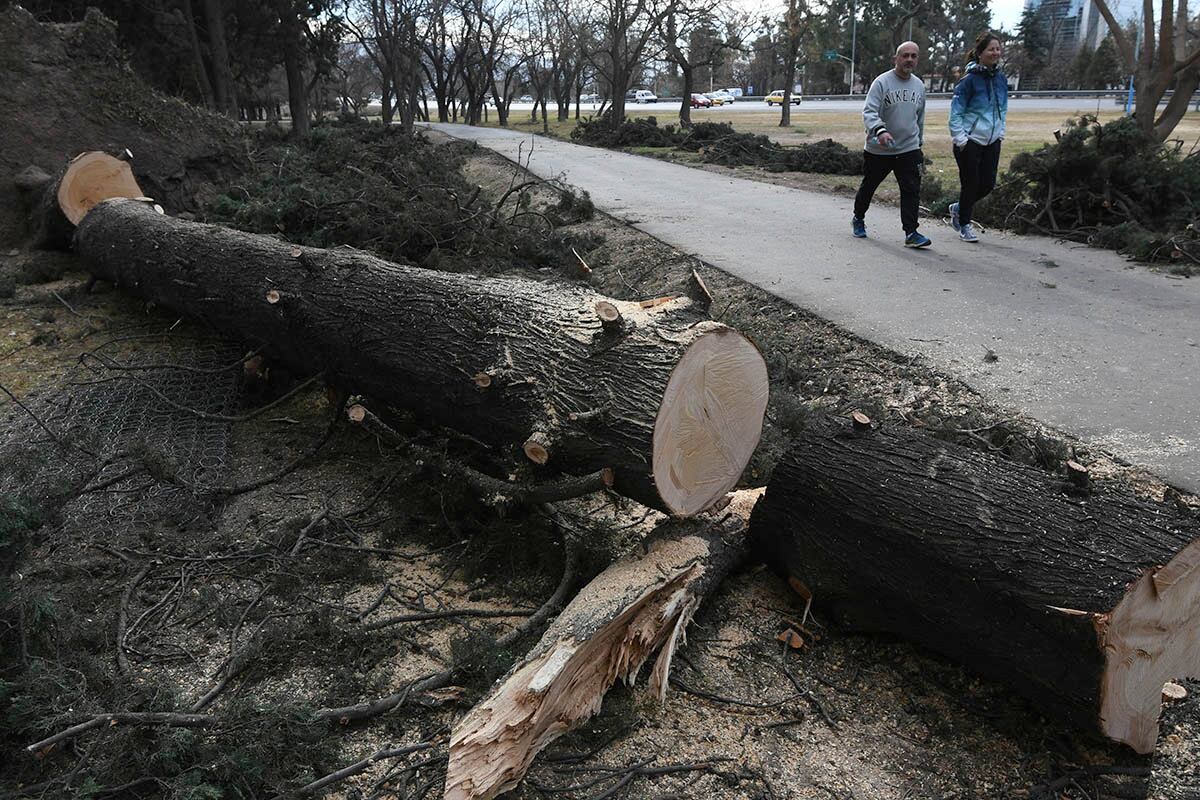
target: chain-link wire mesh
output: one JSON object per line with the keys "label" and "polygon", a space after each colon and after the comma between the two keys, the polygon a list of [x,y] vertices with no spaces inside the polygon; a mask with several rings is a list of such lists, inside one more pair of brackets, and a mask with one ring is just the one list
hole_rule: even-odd
{"label": "chain-link wire mesh", "polygon": [[238,404],[241,349],[222,341],[158,335],[137,340],[115,339],[94,349],[66,374],[58,386],[24,402],[32,414],[14,406],[0,424],[0,494],[18,495],[35,487],[76,484],[80,490],[58,513],[65,531],[87,531],[92,541],[179,523],[198,513],[203,504],[191,487],[220,485],[229,450],[230,422],[193,414],[231,415]]}

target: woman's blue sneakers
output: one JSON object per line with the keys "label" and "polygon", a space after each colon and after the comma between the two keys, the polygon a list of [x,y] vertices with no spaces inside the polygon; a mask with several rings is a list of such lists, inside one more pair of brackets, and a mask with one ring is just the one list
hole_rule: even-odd
{"label": "woman's blue sneakers", "polygon": [[855,238],[867,238],[867,233],[864,219],[856,217],[852,217],[852,232]]}
{"label": "woman's blue sneakers", "polygon": [[904,243],[906,247],[919,248],[929,247],[932,243],[930,239],[922,234],[918,230],[907,235]]}

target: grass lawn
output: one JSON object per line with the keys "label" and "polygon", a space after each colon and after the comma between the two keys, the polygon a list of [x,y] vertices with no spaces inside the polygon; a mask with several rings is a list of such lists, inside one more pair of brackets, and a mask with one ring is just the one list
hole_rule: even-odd
{"label": "grass lawn", "polygon": [[[735,130],[765,135],[786,146],[831,138],[853,149],[863,147],[862,114],[851,112],[806,112],[802,106],[792,110],[792,128],[779,128],[780,110],[740,111],[735,114],[709,113],[704,110],[692,110],[692,121],[710,120],[733,123]],[[1001,171],[1006,169],[1013,156],[1020,152],[1030,151],[1054,140],[1054,131],[1064,126],[1066,119],[1097,111],[1094,105],[1073,115],[1069,112],[1010,109],[1007,119],[1007,134],[1001,153]],[[932,160],[931,173],[940,178],[948,189],[956,185],[957,172],[948,131],[948,110],[933,110],[927,114],[924,154]],[[800,183],[815,188],[845,192],[857,188],[860,178],[856,176],[790,174]],[[1200,113],[1189,110],[1171,138],[1181,140],[1184,153],[1200,145]],[[673,152],[668,148],[636,148],[629,151],[684,162],[697,160],[693,154]],[[528,112],[521,111],[511,115],[509,127],[514,130],[542,133],[542,122],[531,122]],[[573,118],[563,122],[556,121],[551,107],[550,133],[557,137],[568,138],[576,123]],[[1102,122],[1116,119],[1123,112],[1109,100],[1103,100],[1098,115]],[[878,197],[886,202],[899,200],[894,185],[889,179],[881,188]],[[656,113],[660,125],[678,123],[677,115]],[[630,116],[652,116],[643,110],[633,107],[626,109]],[[488,125],[497,126],[497,119],[492,113]],[[756,170],[752,168],[739,168],[739,172]]]}

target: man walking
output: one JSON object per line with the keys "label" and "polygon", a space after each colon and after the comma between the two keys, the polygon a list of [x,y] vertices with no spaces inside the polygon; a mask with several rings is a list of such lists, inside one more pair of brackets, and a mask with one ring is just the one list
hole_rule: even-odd
{"label": "man walking", "polygon": [[901,200],[901,220],[906,237],[903,243],[909,247],[929,247],[932,241],[918,231],[918,214],[923,154],[921,150],[925,111],[925,89],[923,81],[912,73],[918,62],[919,49],[916,43],[908,41],[898,47],[894,57],[894,69],[879,76],[871,84],[863,111],[866,140],[864,151],[864,177],[855,198],[852,231],[855,237],[866,238],[865,216],[877,187],[889,173],[894,173],[900,190]]}

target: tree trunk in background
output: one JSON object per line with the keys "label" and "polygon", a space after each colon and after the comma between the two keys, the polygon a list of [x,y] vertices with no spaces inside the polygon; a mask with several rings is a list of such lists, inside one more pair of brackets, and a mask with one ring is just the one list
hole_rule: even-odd
{"label": "tree trunk in background", "polygon": [[288,100],[292,121],[292,132],[295,137],[306,137],[310,129],[306,84],[303,73],[304,57],[304,44],[300,21],[289,0],[276,0],[280,24],[284,64],[288,87]]}
{"label": "tree trunk in background", "polygon": [[214,108],[213,89],[209,79],[195,24],[195,20],[191,0],[183,0],[182,11],[186,24],[192,56],[193,70],[197,86],[205,106],[209,108]]}
{"label": "tree trunk in background", "polygon": [[213,77],[214,93],[217,109],[232,118],[237,119],[237,104],[236,91],[230,63],[229,52],[225,32],[224,8],[221,0],[204,0],[205,21],[207,26]]}
{"label": "tree trunk in background", "polygon": [[753,514],[750,535],[766,562],[810,590],[813,608],[859,630],[882,631],[906,637],[1009,685],[1043,709],[1148,753],[1157,736],[1161,689],[1166,680],[1200,676],[1200,524],[1164,505],[1145,502],[1112,487],[1082,497],[1047,472],[941,441],[914,428],[889,428],[857,433],[819,419],[809,424],[774,470],[766,495]]}

